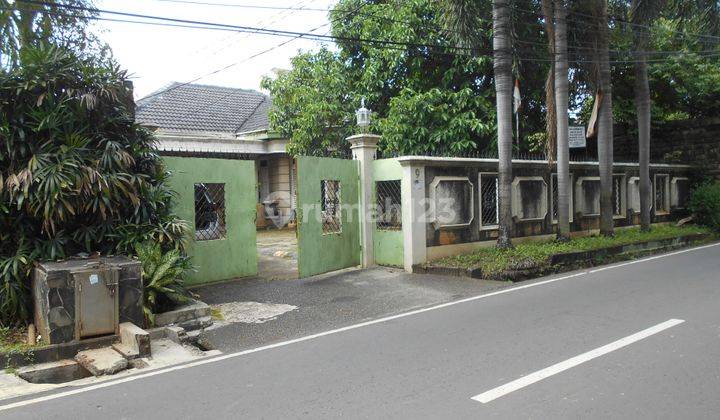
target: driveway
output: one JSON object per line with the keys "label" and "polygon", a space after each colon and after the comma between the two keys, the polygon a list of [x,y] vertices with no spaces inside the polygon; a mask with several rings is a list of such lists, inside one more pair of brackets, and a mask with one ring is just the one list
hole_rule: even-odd
{"label": "driveway", "polygon": [[257,230],[258,272],[258,276],[270,280],[277,280],[298,279],[297,245],[297,238],[295,230],[284,229]]}
{"label": "driveway", "polygon": [[206,337],[217,349],[228,352],[241,350],[288,339],[366,320],[398,313],[434,304],[442,303],[508,286],[510,283],[441,276],[409,274],[400,269],[378,267],[368,270],[355,269],[303,279],[282,281],[263,279],[239,280],[235,282],[207,286],[193,290],[205,302],[243,321],[223,324],[207,332]]}

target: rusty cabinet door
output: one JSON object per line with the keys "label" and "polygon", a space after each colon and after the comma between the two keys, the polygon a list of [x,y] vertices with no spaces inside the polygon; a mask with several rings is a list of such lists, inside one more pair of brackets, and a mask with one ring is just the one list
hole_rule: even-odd
{"label": "rusty cabinet door", "polygon": [[116,333],[116,328],[118,324],[118,272],[114,270],[91,269],[73,273],[76,292],[76,338],[81,338]]}

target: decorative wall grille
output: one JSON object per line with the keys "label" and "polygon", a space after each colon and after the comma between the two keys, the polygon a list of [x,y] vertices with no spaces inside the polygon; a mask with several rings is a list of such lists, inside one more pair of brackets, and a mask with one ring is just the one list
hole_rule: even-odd
{"label": "decorative wall grille", "polygon": [[222,239],[226,238],[225,209],[225,184],[221,183],[196,183],[194,186],[195,210],[195,240],[200,241]]}
{"label": "decorative wall grille", "polygon": [[553,222],[558,220],[559,195],[559,191],[558,180],[557,174],[551,174],[551,182],[552,198],[551,203],[552,215],[551,215]]}
{"label": "decorative wall grille", "polygon": [[389,181],[376,181],[376,188],[377,203],[376,224],[378,230],[402,230],[402,224],[401,189],[401,180],[391,180]]}
{"label": "decorative wall grille", "polygon": [[667,203],[667,185],[668,175],[655,175],[655,204],[656,212],[668,212]]}
{"label": "decorative wall grille", "polygon": [[341,215],[341,198],[340,200],[341,186],[340,181],[334,180],[321,180],[321,208],[322,228],[323,234],[332,233],[340,233],[342,230]]}
{"label": "decorative wall grille", "polygon": [[495,174],[480,174],[481,204],[481,226],[494,226],[498,224],[498,176]]}
{"label": "decorative wall grille", "polygon": [[612,193],[613,203],[613,214],[618,216],[623,214],[623,185],[624,175],[613,175]]}

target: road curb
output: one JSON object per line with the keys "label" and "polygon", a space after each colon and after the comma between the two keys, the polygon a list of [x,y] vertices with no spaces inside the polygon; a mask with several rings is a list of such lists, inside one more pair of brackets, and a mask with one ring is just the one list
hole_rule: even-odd
{"label": "road curb", "polygon": [[629,244],[609,247],[588,251],[580,251],[556,254],[550,257],[549,266],[536,266],[513,270],[509,270],[489,275],[483,275],[482,266],[467,268],[436,266],[431,264],[426,264],[413,266],[413,273],[460,277],[490,280],[510,280],[515,282],[532,279],[550,274],[560,273],[584,267],[592,267],[598,264],[606,263],[610,258],[613,262],[632,259],[639,256],[663,253],[690,246],[709,239],[713,236],[706,233],[682,235],[680,237],[657,240],[637,242]]}

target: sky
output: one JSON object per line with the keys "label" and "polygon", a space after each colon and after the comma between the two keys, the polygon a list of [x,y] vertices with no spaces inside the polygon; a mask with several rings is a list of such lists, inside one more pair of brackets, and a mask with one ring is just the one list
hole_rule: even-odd
{"label": "sky", "polygon": [[[263,75],[273,75],[273,69],[290,69],[290,59],[300,50],[318,49],[321,44],[317,41],[297,39],[281,47],[213,75],[206,75],[225,66],[245,60],[250,56],[284,42],[290,38],[266,35],[133,24],[116,22],[97,21],[92,28],[111,48],[115,57],[123,68],[127,69],[134,83],[136,100],[175,82],[186,82],[201,76],[205,76],[195,83],[252,89],[258,89]],[[96,0],[95,5],[99,9],[226,24],[292,31],[305,32],[320,26],[314,33],[325,34],[331,29],[325,11],[274,10],[175,3],[159,0]],[[332,7],[336,1],[328,0],[197,0],[209,3],[324,9]],[[102,15],[109,18],[138,19],[118,16]]]}

